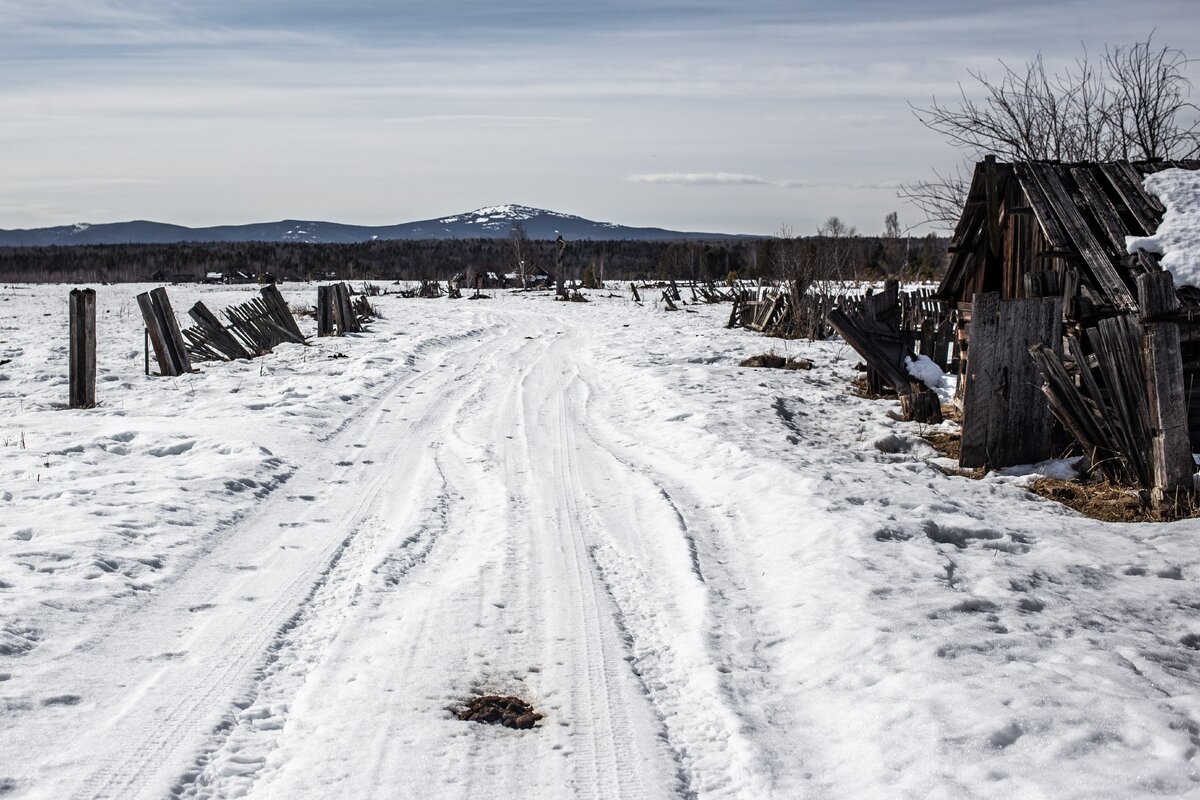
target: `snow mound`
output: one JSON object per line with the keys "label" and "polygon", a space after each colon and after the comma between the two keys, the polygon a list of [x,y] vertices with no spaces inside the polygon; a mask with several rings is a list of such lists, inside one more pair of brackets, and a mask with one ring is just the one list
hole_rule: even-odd
{"label": "snow mound", "polygon": [[1166,209],[1162,222],[1154,235],[1147,237],[1126,237],[1127,251],[1133,254],[1142,249],[1163,255],[1161,265],[1174,276],[1177,285],[1200,285],[1200,171],[1173,168],[1147,176],[1144,182],[1146,189],[1161,199]]}
{"label": "snow mound", "polygon": [[908,374],[922,383],[928,388],[934,390],[940,387],[945,376],[941,369],[928,356],[918,355],[915,360],[906,356],[904,362]]}

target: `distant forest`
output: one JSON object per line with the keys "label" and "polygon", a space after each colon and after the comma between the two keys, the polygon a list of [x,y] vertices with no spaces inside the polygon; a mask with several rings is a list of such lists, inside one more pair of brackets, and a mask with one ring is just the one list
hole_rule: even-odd
{"label": "distant forest", "polygon": [[[155,281],[162,282],[201,282],[208,274],[220,273],[225,280],[254,279],[266,272],[283,281],[326,280],[445,280],[472,270],[502,274],[516,272],[516,243],[508,238],[450,240],[393,240],[351,244],[278,243],[270,242],[138,244],[0,248],[0,281],[103,283]],[[892,238],[866,236],[744,239],[703,242],[618,240],[569,241],[563,260],[567,280],[580,279],[589,267],[604,280],[665,279],[720,281],[734,273],[742,279],[783,277],[794,271],[797,260],[812,264],[826,278],[873,278],[887,275],[905,278],[934,278],[943,270],[947,239],[931,235],[921,238]],[[526,240],[519,245],[528,272],[553,271],[555,259],[554,241]]]}

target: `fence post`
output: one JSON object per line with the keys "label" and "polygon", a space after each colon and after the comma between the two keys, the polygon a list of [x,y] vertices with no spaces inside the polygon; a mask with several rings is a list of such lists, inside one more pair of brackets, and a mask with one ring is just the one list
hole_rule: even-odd
{"label": "fence post", "polygon": [[192,371],[189,356],[165,289],[157,288],[148,293],[138,294],[137,299],[150,339],[153,344],[161,376],[176,376]]}
{"label": "fence post", "polygon": [[1151,503],[1156,510],[1175,503],[1180,491],[1192,491],[1194,464],[1189,437],[1188,414],[1178,323],[1165,318],[1179,308],[1171,272],[1162,271],[1138,275],[1138,288],[1142,315],[1143,366],[1145,371],[1151,438]]}
{"label": "fence post", "polygon": [[96,294],[94,289],[72,289],[69,298],[69,408],[93,408],[96,404],[96,345],[95,336],[96,314]]}
{"label": "fence post", "polygon": [[324,285],[318,287],[318,292],[316,309],[317,315],[317,337],[325,337],[334,335],[334,314],[333,303],[331,302],[332,286]]}

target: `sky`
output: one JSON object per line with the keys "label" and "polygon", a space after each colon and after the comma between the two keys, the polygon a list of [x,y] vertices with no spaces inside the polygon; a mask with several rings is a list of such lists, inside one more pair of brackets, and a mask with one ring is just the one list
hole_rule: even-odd
{"label": "sky", "polygon": [[963,156],[917,122],[908,104],[955,97],[969,70],[996,71],[1000,60],[1019,66],[1041,52],[1050,66],[1155,33],[1155,43],[1188,48],[1200,39],[1200,13],[1192,0],[1054,2],[946,0],[808,2],[804,0],[673,0],[669,2],[534,0],[447,2],[270,0],[0,0],[0,229],[145,219],[194,226],[300,219],[374,225],[433,218],[491,205],[518,203],[622,224],[736,233],[810,232],[834,214],[864,233],[879,233],[890,210],[919,233],[920,214],[896,195],[899,185],[953,169]]}

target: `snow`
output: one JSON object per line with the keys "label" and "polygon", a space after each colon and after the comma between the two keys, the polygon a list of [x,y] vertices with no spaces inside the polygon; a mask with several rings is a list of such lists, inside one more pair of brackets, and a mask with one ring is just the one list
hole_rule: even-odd
{"label": "snow", "polygon": [[922,383],[928,388],[936,392],[941,403],[946,404],[953,401],[957,385],[957,376],[946,374],[928,356],[918,355],[915,360],[905,355],[904,363],[908,374]]}
{"label": "snow", "polygon": [[[528,220],[540,216],[576,220],[583,219],[577,216],[521,205],[509,204],[479,208],[469,213],[441,218],[436,221],[443,223],[452,223],[462,221],[468,224],[480,224],[490,227],[502,227],[505,222]],[[602,223],[610,227],[617,227],[608,223]]]}
{"label": "snow", "polygon": [[[1200,567],[1194,522],[1147,525],[1097,523],[1025,491],[1030,469],[973,480],[942,474],[917,425],[890,417],[897,404],[852,396],[855,356],[843,342],[769,342],[815,364],[811,371],[744,371],[736,363],[765,349],[762,336],[722,327],[728,307],[701,306],[670,314],[598,291],[588,304],[555,304],[548,295],[498,293],[488,302],[374,297],[383,315],[366,334],[280,348],[264,360],[206,365],[176,380],[142,376],[137,286],[99,286],[99,409],[63,409],[67,286],[10,287],[0,305],[0,446],[0,784],[11,798],[637,797],[758,798],[1131,798],[1194,795],[1200,711]],[[532,732],[458,722],[446,708],[479,691],[520,694],[547,716]],[[200,299],[213,309],[251,297],[250,287],[169,287],[177,311]],[[312,304],[314,285],[283,285],[289,302]]]}
{"label": "snow", "polygon": [[918,355],[915,360],[905,355],[904,360],[906,370],[910,376],[920,381],[929,389],[936,389],[940,386],[945,375],[939,367],[928,356]]}
{"label": "snow", "polygon": [[1162,254],[1161,265],[1174,276],[1177,285],[1200,286],[1200,171],[1172,168],[1147,175],[1144,182],[1146,189],[1162,201],[1166,209],[1162,222],[1154,235],[1147,237],[1126,237],[1128,252],[1135,253],[1140,249]]}

